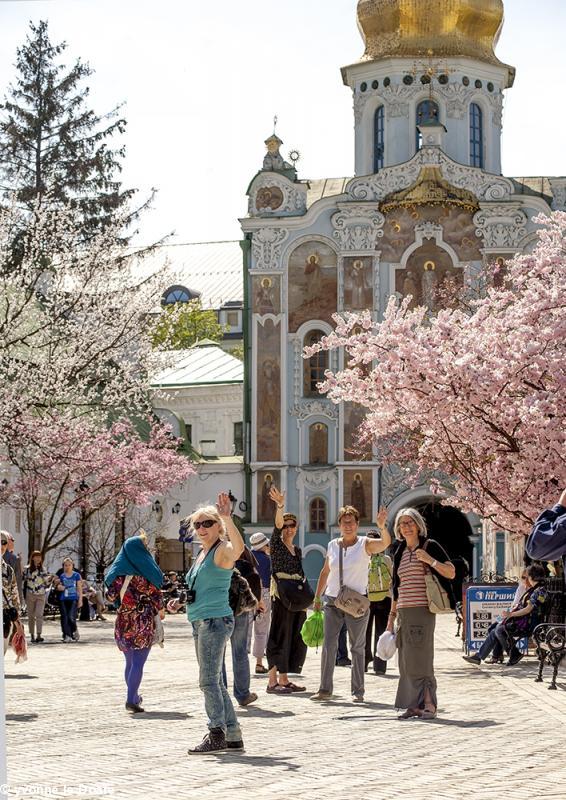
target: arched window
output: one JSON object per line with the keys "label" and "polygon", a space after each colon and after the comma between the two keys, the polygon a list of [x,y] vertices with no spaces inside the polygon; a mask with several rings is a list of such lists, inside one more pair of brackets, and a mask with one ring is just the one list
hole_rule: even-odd
{"label": "arched window", "polygon": [[384,106],[382,105],[376,109],[374,117],[374,174],[384,167],[384,151],[385,145],[384,132]]}
{"label": "arched window", "polygon": [[310,532],[325,532],[327,529],[327,508],[326,501],[322,498],[315,498],[310,502],[309,509]]}
{"label": "arched window", "polygon": [[438,123],[440,120],[440,112],[438,104],[434,101],[430,99],[426,99],[419,103],[416,110],[416,150],[418,151],[422,146],[422,135],[419,129],[419,125],[424,125],[433,122]]}
{"label": "arched window", "polygon": [[[306,397],[315,397],[319,395],[317,384],[324,380],[324,374],[328,367],[328,352],[322,351],[315,354],[308,359],[304,361],[303,372],[303,395]],[[325,334],[319,330],[310,331],[306,336],[303,343],[304,347],[308,347],[318,342]]]}
{"label": "arched window", "polygon": [[482,110],[478,104],[472,103],[470,106],[470,166],[483,168],[484,164],[483,147],[483,114]]}
{"label": "arched window", "polygon": [[328,464],[328,426],[322,423],[315,423],[309,427],[309,464],[313,465],[320,464]]}
{"label": "arched window", "polygon": [[186,303],[198,297],[198,293],[191,291],[183,286],[177,285],[169,287],[163,294],[161,303],[164,305],[171,305],[177,303]]}

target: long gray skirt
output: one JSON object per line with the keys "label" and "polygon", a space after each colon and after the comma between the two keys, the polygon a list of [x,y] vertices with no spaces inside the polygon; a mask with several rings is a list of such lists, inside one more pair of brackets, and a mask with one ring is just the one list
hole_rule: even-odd
{"label": "long gray skirt", "polygon": [[409,607],[398,609],[399,626],[397,632],[398,660],[400,676],[395,703],[396,708],[402,709],[423,707],[425,691],[428,687],[435,709],[437,705],[436,695],[437,685],[434,673],[434,636],[436,616],[426,607]]}

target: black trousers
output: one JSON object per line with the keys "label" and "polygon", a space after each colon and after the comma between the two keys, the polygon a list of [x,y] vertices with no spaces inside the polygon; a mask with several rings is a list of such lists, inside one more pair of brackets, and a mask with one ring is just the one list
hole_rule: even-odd
{"label": "black trousers", "polygon": [[279,672],[286,673],[297,673],[301,671],[306,657],[307,647],[303,641],[300,632],[306,617],[306,611],[291,612],[287,610],[277,598],[273,598],[272,605],[270,630],[266,650],[266,655],[269,668],[276,667]]}
{"label": "black trousers", "polygon": [[[377,657],[376,652],[377,642],[382,633],[386,630],[388,618],[391,608],[391,598],[387,597],[380,601],[370,601],[370,613],[366,635],[366,650],[365,657],[367,670],[369,664],[373,664],[373,668],[375,672],[386,673],[387,662]],[[373,648],[372,645],[372,629],[373,631]]]}

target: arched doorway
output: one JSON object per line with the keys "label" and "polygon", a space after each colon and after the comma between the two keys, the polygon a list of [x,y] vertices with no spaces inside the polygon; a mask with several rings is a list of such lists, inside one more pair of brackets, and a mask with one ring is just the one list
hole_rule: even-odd
{"label": "arched doorway", "polygon": [[439,542],[446,551],[455,565],[456,569],[456,577],[454,584],[458,599],[461,597],[461,585],[467,570],[470,577],[473,572],[473,530],[468,519],[464,513],[455,507],[443,505],[434,497],[415,505],[426,521],[429,536]]}

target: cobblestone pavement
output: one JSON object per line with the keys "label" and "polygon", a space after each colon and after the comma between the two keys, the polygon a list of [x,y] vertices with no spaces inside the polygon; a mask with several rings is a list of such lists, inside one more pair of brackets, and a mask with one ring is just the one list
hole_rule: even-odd
{"label": "cobblestone pavement", "polygon": [[535,659],[530,657],[514,668],[470,665],[462,661],[453,618],[438,618],[436,660],[440,717],[433,721],[399,721],[392,705],[396,686],[395,669],[385,677],[366,676],[366,703],[362,706],[350,703],[348,667],[335,669],[337,700],[322,704],[310,702],[307,696],[318,688],[320,653],[310,652],[301,679],[309,689],[306,694],[274,697],[265,693],[266,677],[252,676],[252,689],[260,695],[256,704],[238,710],[246,745],[246,753],[188,758],[187,747],[196,744],[207,731],[188,623],[181,615],[166,620],[166,648],[155,648],[147,663],[142,689],[146,713],[132,717],[124,709],[123,658],[113,643],[113,623],[94,622],[81,625],[81,642],[62,645],[56,623],[48,623],[43,645],[31,646],[27,663],[14,666],[12,650],[5,659],[10,796],[94,797],[133,798],[214,798],[322,798],[326,800],[410,798],[414,800],[499,799],[522,796],[564,800],[566,780],[566,675],[563,671],[558,692],[547,691],[548,683],[534,684]]}

